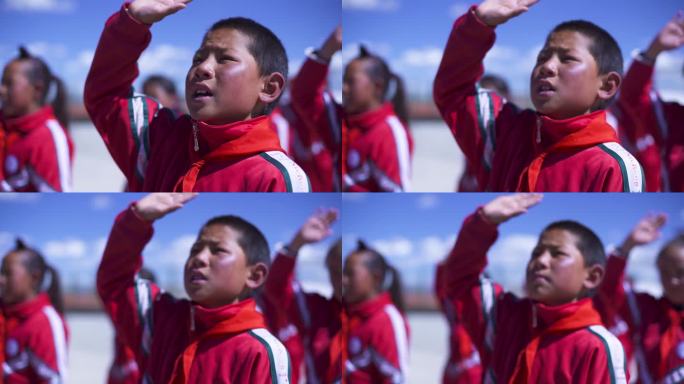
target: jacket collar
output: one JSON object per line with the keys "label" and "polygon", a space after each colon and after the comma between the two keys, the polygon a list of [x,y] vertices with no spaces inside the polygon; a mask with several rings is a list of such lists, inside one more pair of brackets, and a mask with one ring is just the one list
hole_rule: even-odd
{"label": "jacket collar", "polygon": [[193,127],[193,140],[196,132],[199,150],[194,151],[194,142],[191,142],[191,151],[197,153],[201,157],[217,148],[223,144],[238,139],[246,134],[256,127],[270,124],[269,116],[261,116],[247,120],[234,122],[229,124],[219,125],[214,125],[201,121],[194,120],[188,117]]}
{"label": "jacket collar", "polygon": [[532,317],[532,328],[544,329],[562,319],[570,317],[576,314],[579,309],[585,306],[594,306],[590,298],[584,298],[570,303],[554,306],[547,305],[537,302],[533,302]]}
{"label": "jacket collar", "polygon": [[243,310],[256,305],[254,299],[250,298],[236,303],[214,308],[208,308],[192,302],[191,309],[192,317],[194,326],[194,330],[198,333],[202,333],[210,329],[216,325],[229,319],[234,320],[238,320],[239,316],[238,313]]}
{"label": "jacket collar", "polygon": [[15,318],[21,320],[28,318],[45,307],[51,304],[49,297],[46,293],[39,293],[36,297],[26,302],[10,305],[3,305],[3,311],[6,317],[11,318]]}
{"label": "jacket collar", "polygon": [[351,317],[367,318],[380,311],[387,305],[392,303],[389,293],[385,292],[380,294],[372,299],[363,302],[348,306],[348,312]]}
{"label": "jacket collar", "polygon": [[389,116],[395,115],[395,112],[391,103],[385,103],[381,106],[373,110],[355,115],[348,116],[348,121],[350,128],[355,129],[368,130],[376,126],[383,121]]}
{"label": "jacket collar", "polygon": [[[537,147],[546,148],[553,145],[569,135],[578,131],[586,127],[595,119],[599,118],[605,121],[606,117],[606,113],[603,109],[588,114],[577,116],[571,118],[559,120],[553,119],[547,116],[539,114],[537,116],[537,128],[539,132],[539,136],[535,138],[535,143]],[[541,140],[537,144],[537,139]],[[535,136],[538,134],[535,131]]]}
{"label": "jacket collar", "polygon": [[11,132],[13,131],[23,133],[27,133],[44,125],[47,120],[54,119],[56,120],[52,107],[48,105],[43,107],[35,112],[28,115],[12,118],[5,118],[6,129]]}

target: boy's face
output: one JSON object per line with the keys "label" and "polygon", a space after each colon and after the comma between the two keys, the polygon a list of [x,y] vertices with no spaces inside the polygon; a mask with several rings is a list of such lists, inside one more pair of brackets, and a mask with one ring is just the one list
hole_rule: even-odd
{"label": "boy's face", "polygon": [[566,230],[558,229],[552,229],[542,233],[527,265],[526,278],[526,289],[528,296],[532,299],[548,305],[559,305],[575,301],[586,288],[593,288],[586,286],[589,275],[589,271],[585,266],[583,257],[576,245],[577,241],[576,236]]}
{"label": "boy's face", "polygon": [[370,299],[377,293],[376,284],[376,280],[367,265],[366,261],[367,255],[363,252],[355,252],[348,256],[345,263],[342,280],[342,290],[345,301],[349,304],[355,304]]}
{"label": "boy's face", "polygon": [[661,283],[663,287],[664,296],[673,303],[679,305],[684,305],[684,247],[672,247],[670,251],[661,256],[657,261],[657,265],[660,273]]}
{"label": "boy's face", "polygon": [[352,115],[362,113],[370,110],[380,104],[377,87],[377,85],[368,74],[366,66],[369,65],[367,61],[362,59],[356,59],[349,63],[346,68],[343,79],[343,105],[346,113]]}
{"label": "boy's face", "polygon": [[251,118],[255,107],[259,100],[259,93],[263,85],[258,66],[255,59],[247,48],[251,42],[250,38],[237,30],[225,28],[221,28],[216,30],[208,32],[200,47],[194,55],[192,65],[186,77],[186,98],[189,112],[193,119],[203,121],[210,124],[226,124]]}
{"label": "boy's face", "polygon": [[15,251],[8,254],[2,261],[2,267],[0,275],[0,290],[3,303],[10,305],[24,302],[30,299],[36,295],[35,285],[37,279],[31,275],[24,262],[24,255],[20,252]]}
{"label": "boy's face", "polygon": [[597,100],[599,89],[601,85],[597,64],[589,49],[592,41],[584,35],[574,31],[559,31],[551,35],[538,55],[536,64],[531,75],[530,88],[530,93],[534,106],[538,112],[555,119],[566,119],[588,113]]}
{"label": "boy's face", "polygon": [[8,117],[14,117],[23,116],[32,112],[39,108],[38,102],[39,96],[38,90],[35,86],[31,84],[26,74],[31,65],[28,61],[14,60],[7,65],[4,69],[0,86],[0,103],[2,107],[3,114]]}
{"label": "boy's face", "polygon": [[239,244],[240,233],[225,225],[215,224],[203,228],[191,249],[189,257],[186,262],[184,272],[184,285],[189,297],[194,301],[206,307],[216,307],[237,302],[242,294],[248,290],[247,281],[250,275],[250,268],[247,264],[247,258]]}

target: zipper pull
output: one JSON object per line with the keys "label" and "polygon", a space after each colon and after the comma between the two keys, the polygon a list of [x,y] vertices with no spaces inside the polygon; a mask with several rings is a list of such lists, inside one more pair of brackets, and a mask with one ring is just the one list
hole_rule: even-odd
{"label": "zipper pull", "polygon": [[196,123],[193,119],[192,126],[194,141],[194,150],[195,152],[199,151],[198,134],[198,128]]}
{"label": "zipper pull", "polygon": [[538,115],[537,117],[536,142],[538,145],[541,141],[541,119]]}
{"label": "zipper pull", "polygon": [[537,308],[535,304],[533,302],[532,307],[532,328],[535,329],[537,328]]}
{"label": "zipper pull", "polygon": [[191,303],[190,308],[190,314],[191,320],[190,318],[191,324],[191,332],[194,332],[195,330],[195,322],[194,315],[195,309],[194,311],[194,307]]}

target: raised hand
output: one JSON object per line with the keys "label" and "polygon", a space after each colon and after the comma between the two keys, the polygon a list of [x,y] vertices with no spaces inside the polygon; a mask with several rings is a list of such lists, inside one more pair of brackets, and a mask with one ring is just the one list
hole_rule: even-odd
{"label": "raised hand", "polygon": [[136,214],[147,221],[153,221],[163,217],[168,214],[184,206],[184,204],[196,197],[198,193],[152,193],[137,201],[133,208]]}
{"label": "raised hand", "polygon": [[327,209],[321,209],[317,211],[311,216],[307,220],[302,226],[288,246],[289,250],[294,254],[298,253],[299,249],[304,245],[321,241],[329,236],[332,232],[330,227],[337,219],[338,215],[338,211],[332,207]]}
{"label": "raised hand", "polygon": [[679,10],[672,20],[667,23],[656,36],[645,53],[645,55],[654,61],[661,52],[675,49],[684,45],[684,12]]}
{"label": "raised hand", "polygon": [[337,26],[336,28],[325,41],[321,48],[318,52],[320,57],[328,61],[332,58],[333,54],[342,49],[342,26]]}
{"label": "raised hand", "polygon": [[490,27],[494,27],[504,23],[510,19],[528,11],[529,8],[540,0],[485,0],[476,8],[475,13],[479,19]]}
{"label": "raised hand", "polygon": [[659,213],[657,214],[649,214],[641,219],[632,230],[620,247],[621,256],[627,256],[632,249],[636,246],[644,245],[652,242],[658,239],[661,235],[660,230],[667,221],[667,215],[663,213]]}
{"label": "raised hand", "polygon": [[482,207],[482,213],[487,220],[497,225],[517,216],[527,212],[528,209],[540,202],[543,196],[542,194],[534,193],[530,193],[528,194],[518,194],[498,197],[493,200]]}
{"label": "raised hand", "polygon": [[134,18],[142,23],[151,24],[159,21],[172,14],[184,9],[191,0],[134,0],[128,7],[128,13]]}

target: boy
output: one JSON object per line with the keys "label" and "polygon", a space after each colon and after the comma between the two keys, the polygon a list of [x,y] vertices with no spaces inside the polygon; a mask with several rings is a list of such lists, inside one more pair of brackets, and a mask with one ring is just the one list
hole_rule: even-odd
{"label": "boy", "polygon": [[527,265],[526,290],[528,298],[522,299],[503,292],[500,287],[480,277],[487,263],[486,253],[496,239],[498,225],[525,212],[541,200],[541,195],[533,194],[501,196],[486,204],[465,219],[452,252],[442,264],[448,277],[442,287],[479,350],[484,370],[485,382],[520,383],[627,383],[624,352],[618,340],[604,328],[589,296],[602,280],[605,260],[602,244],[593,232],[581,224],[570,221],[555,222],[546,227],[542,233]]}
{"label": "boy", "polygon": [[136,61],[151,39],[150,25],[186,7],[189,0],[135,0],[109,18],[102,35],[86,83],[84,95],[86,107],[113,158],[126,177],[130,191],[282,191],[305,192],[310,190],[305,172],[283,153],[276,134],[271,130],[268,115],[280,96],[287,73],[287,58],[282,44],[270,30],[249,19],[233,18],[218,21],[208,31],[194,57],[186,78],[186,97],[190,116],[184,115],[176,119],[169,110],[160,108],[154,100],[131,92],[131,84],[138,74]]}
{"label": "boy", "polygon": [[634,128],[626,132],[643,157],[655,152],[654,161],[649,161],[645,171],[650,184],[648,189],[678,192],[684,191],[684,128],[681,124],[684,120],[684,106],[675,102],[663,102],[653,89],[652,80],[655,64],[660,53],[676,49],[684,45],[684,13],[680,12],[661,29],[647,49],[636,56],[625,76],[619,99],[620,105],[638,119],[640,130]]}
{"label": "boy", "polygon": [[[312,384],[329,382],[330,372],[339,372],[341,361],[339,357],[332,356],[331,347],[334,338],[341,330],[342,303],[341,298],[342,267],[341,240],[336,241],[328,251],[325,261],[332,288],[332,297],[328,298],[315,293],[305,292],[297,280],[295,270],[300,249],[304,246],[322,241],[332,233],[331,228],[339,213],[334,209],[325,209],[315,213],[305,222],[290,243],[281,250],[275,258],[263,292],[271,312],[266,312],[266,316],[278,330],[278,336],[288,349],[292,358],[294,371],[298,371],[303,364],[306,382]],[[295,354],[299,358],[295,362]],[[297,382],[293,374],[293,382]]]}
{"label": "boy", "polygon": [[473,7],[455,23],[434,82],[434,99],[468,161],[475,170],[482,190],[497,191],[620,191],[641,192],[644,186],[641,168],[637,161],[620,145],[613,129],[606,123],[604,109],[617,92],[621,81],[622,58],[619,46],[608,33],[594,24],[581,20],[565,22],[555,27],[539,54],[530,81],[530,94],[537,111],[519,110],[496,94],[482,91],[475,86],[483,71],[482,60],[495,41],[495,27],[524,12],[539,0],[487,0]]}
{"label": "boy", "polygon": [[631,252],[635,247],[651,243],[660,237],[660,230],[667,220],[665,214],[647,215],[640,221],[621,245],[609,258],[606,271],[606,278],[601,291],[606,307],[610,313],[624,313],[631,337],[627,342],[632,344],[638,367],[638,383],[681,383],[684,377],[684,292],[684,236],[680,234],[665,244],[657,256],[657,265],[663,289],[663,296],[658,298],[645,293],[629,293],[624,289],[623,280],[627,262]]}
{"label": "boy", "polygon": [[134,351],[145,382],[164,383],[289,383],[289,359],[286,350],[278,340],[265,329],[264,318],[257,310],[252,294],[262,286],[268,274],[270,261],[268,244],[260,231],[250,223],[236,216],[221,216],[211,219],[202,227],[186,261],[184,272],[185,290],[191,300],[181,300],[161,291],[156,285],[146,280],[135,278],[142,265],[141,252],[153,235],[152,223],[181,207],[195,195],[189,194],[151,194],[132,204],[118,216],[111,231],[97,275],[98,292],[118,334]]}

